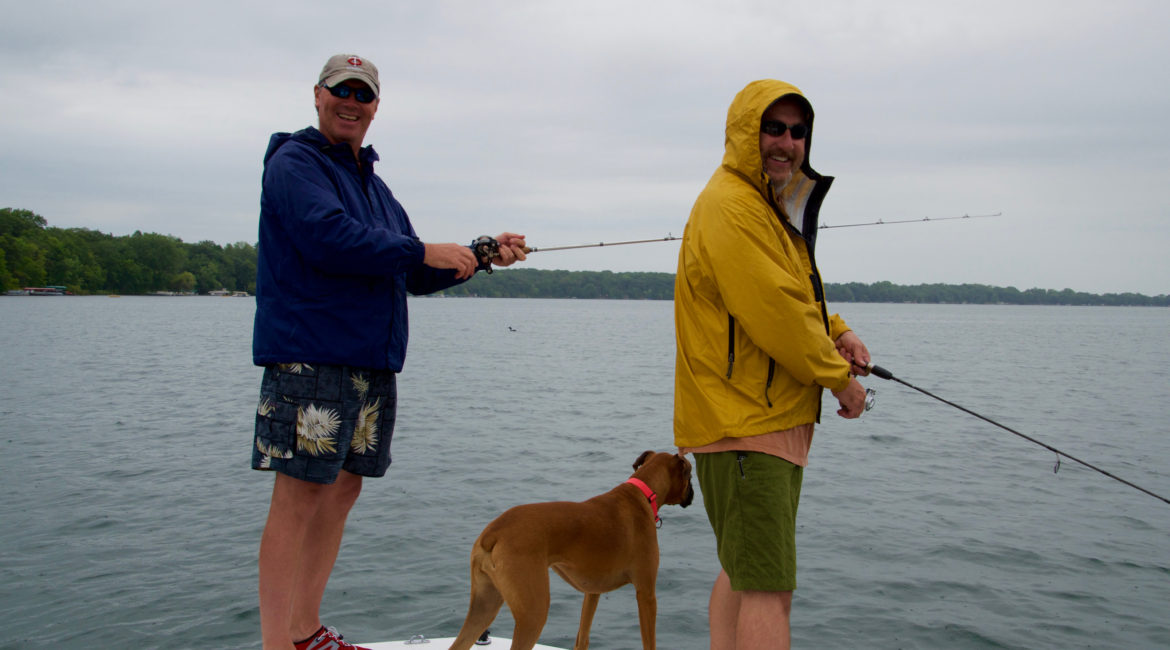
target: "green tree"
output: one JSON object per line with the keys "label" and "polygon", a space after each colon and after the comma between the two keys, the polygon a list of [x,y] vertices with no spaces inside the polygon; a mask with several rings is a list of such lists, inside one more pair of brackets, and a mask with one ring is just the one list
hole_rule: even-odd
{"label": "green tree", "polygon": [[0,249],[0,291],[5,291],[18,288],[16,280],[8,271],[6,260],[6,256],[3,249]]}
{"label": "green tree", "polygon": [[47,225],[45,218],[28,210],[8,208],[2,208],[0,212],[0,235],[10,235],[14,237],[25,237],[31,232],[44,229]]}
{"label": "green tree", "polygon": [[172,280],[170,287],[172,291],[183,292],[190,292],[194,291],[196,284],[196,278],[194,274],[188,271],[183,271],[175,276]]}
{"label": "green tree", "polygon": [[47,228],[43,236],[45,256],[46,283],[52,285],[61,285],[69,287],[74,293],[83,293],[87,290],[99,289],[104,281],[104,273],[96,260],[92,249],[85,240],[83,232],[79,230],[65,230],[54,228]]}
{"label": "green tree", "polygon": [[5,234],[0,236],[0,250],[5,254],[8,271],[14,279],[17,287],[40,286],[45,284],[46,276],[44,258],[44,253],[38,245],[26,239]]}
{"label": "green tree", "polygon": [[176,274],[182,271],[186,261],[186,252],[177,238],[165,235],[135,231],[128,241],[127,251],[132,259],[148,276],[148,291],[164,290]]}
{"label": "green tree", "polygon": [[226,264],[226,258],[223,248],[212,241],[204,240],[195,244],[187,245],[188,270],[194,273],[196,280],[195,290],[199,293],[204,294],[210,291],[227,287],[235,282],[225,270],[230,267]]}
{"label": "green tree", "polygon": [[229,244],[224,247],[225,264],[231,281],[230,289],[255,293],[255,285],[257,257],[256,247],[245,242],[239,242],[235,244]]}

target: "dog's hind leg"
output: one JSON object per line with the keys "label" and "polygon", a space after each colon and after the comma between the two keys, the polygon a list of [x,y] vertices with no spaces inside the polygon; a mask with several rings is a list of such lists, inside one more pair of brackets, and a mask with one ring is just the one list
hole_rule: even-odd
{"label": "dog's hind leg", "polygon": [[506,571],[499,571],[494,574],[496,584],[511,612],[515,623],[511,650],[531,650],[537,643],[547,619],[550,602],[550,586],[547,566],[541,562],[529,562],[515,563]]}
{"label": "dog's hind leg", "polygon": [[579,628],[573,650],[587,650],[589,643],[589,636],[592,622],[599,600],[600,593],[585,593],[581,613]]}
{"label": "dog's hind leg", "polygon": [[489,626],[493,622],[504,602],[503,596],[487,575],[480,571],[473,571],[472,586],[468,612],[463,625],[457,637],[450,647],[450,650],[468,650]]}

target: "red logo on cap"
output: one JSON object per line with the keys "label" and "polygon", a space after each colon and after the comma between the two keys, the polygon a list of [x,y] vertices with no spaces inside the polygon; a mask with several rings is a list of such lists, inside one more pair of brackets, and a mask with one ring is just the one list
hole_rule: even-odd
{"label": "red logo on cap", "polygon": [[347,59],[347,61],[350,65],[357,66],[362,66],[362,61],[359,57],[353,56]]}

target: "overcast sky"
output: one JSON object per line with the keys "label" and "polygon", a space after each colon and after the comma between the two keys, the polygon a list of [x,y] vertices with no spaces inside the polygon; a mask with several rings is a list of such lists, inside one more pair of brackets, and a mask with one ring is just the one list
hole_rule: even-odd
{"label": "overcast sky", "polygon": [[[726,107],[746,82],[770,76],[801,86],[817,110],[813,168],[837,178],[822,211],[822,222],[837,224],[1003,213],[994,218],[825,230],[818,239],[818,262],[826,282],[963,283],[1157,295],[1170,291],[1170,2],[1151,0],[792,2],[587,0],[306,2],[299,0],[165,2],[0,0],[0,206],[33,210],[58,227],[83,227],[123,236],[136,230],[174,235],[184,241],[255,242],[262,157],[270,134],[316,124],[311,91],[322,65],[334,53],[357,53],[377,64],[384,96],[367,138],[383,158],[377,170],[404,204],[423,240],[468,242],[477,235],[516,230],[538,247],[680,235],[695,197],[721,160]],[[678,244],[664,243],[533,254],[532,268],[674,272]]]}

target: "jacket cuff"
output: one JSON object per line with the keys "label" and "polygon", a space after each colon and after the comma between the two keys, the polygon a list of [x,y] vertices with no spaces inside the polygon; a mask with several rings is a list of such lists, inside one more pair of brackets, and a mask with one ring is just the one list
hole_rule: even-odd
{"label": "jacket cuff", "polygon": [[829,316],[829,334],[831,339],[835,342],[840,336],[846,332],[851,331],[851,329],[839,315],[835,313]]}
{"label": "jacket cuff", "polygon": [[845,375],[843,380],[839,380],[832,385],[827,385],[826,388],[835,393],[843,390],[848,387],[848,386],[852,380],[852,374],[848,372]]}

